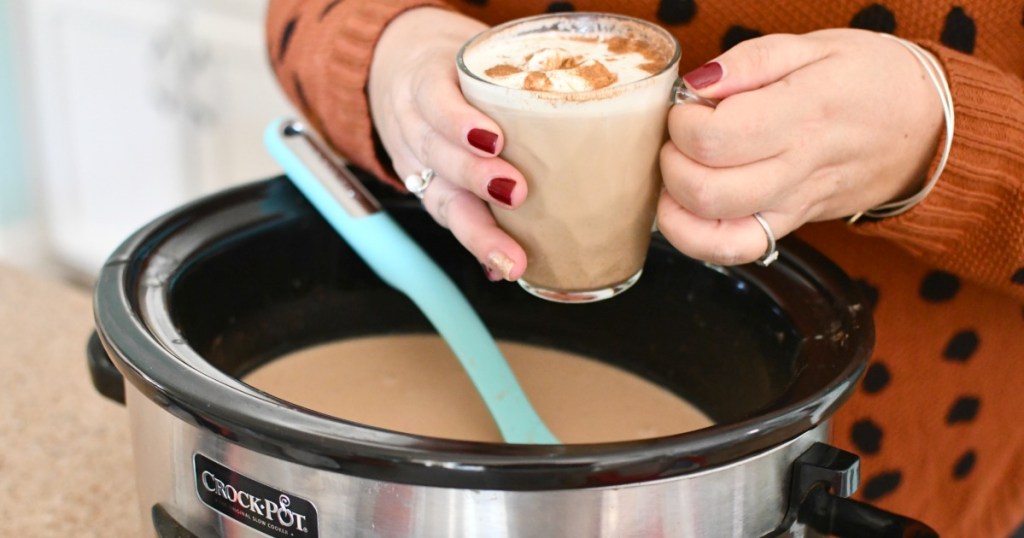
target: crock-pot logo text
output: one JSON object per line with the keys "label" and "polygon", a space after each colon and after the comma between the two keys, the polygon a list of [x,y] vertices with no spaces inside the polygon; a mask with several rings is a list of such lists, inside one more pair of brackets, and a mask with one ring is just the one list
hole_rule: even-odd
{"label": "crock-pot logo text", "polygon": [[276,521],[280,525],[287,528],[295,527],[298,531],[308,532],[305,523],[306,516],[297,514],[289,509],[292,500],[286,495],[280,495],[278,502],[267,499],[261,499],[246,491],[237,489],[230,484],[226,484],[209,471],[202,471],[201,476],[202,486],[208,491],[229,501],[259,517],[263,517],[271,522]]}
{"label": "crock-pot logo text", "polygon": [[318,536],[316,508],[311,502],[278,490],[249,478],[197,453],[194,457],[196,491],[201,500],[209,507],[243,524],[275,538],[314,538]]}

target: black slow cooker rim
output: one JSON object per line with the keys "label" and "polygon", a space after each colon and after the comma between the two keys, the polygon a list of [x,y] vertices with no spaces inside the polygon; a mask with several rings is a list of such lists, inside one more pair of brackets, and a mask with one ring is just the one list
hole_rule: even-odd
{"label": "black slow cooker rim", "polygon": [[[518,445],[437,439],[379,429],[338,419],[298,407],[251,389],[230,386],[181,366],[181,358],[172,350],[183,342],[164,342],[156,338],[131,297],[136,285],[132,268],[158,238],[185,224],[181,216],[204,204],[222,207],[234,198],[258,196],[285,179],[277,178],[238,187],[188,204],[144,226],[124,242],[102,268],[95,290],[95,314],[98,334],[124,378],[151,401],[187,423],[249,449],[301,465],[371,479],[425,486],[511,490],[540,490],[619,485],[668,478],[730,464],[782,444],[822,424],[848,399],[865,366],[875,337],[869,311],[864,308],[849,309],[850,322],[863,331],[859,345],[845,347],[851,358],[843,373],[811,397],[748,420],[662,438],[614,443],[570,445]],[[860,294],[837,266],[797,239],[780,241],[781,258],[771,269],[810,273],[823,285],[843,296],[856,297]]]}

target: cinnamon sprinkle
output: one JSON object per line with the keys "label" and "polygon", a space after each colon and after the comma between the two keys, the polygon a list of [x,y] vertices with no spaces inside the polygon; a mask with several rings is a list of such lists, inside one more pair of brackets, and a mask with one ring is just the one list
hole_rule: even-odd
{"label": "cinnamon sprinkle", "polygon": [[590,64],[582,65],[576,69],[576,73],[588,82],[591,88],[595,90],[607,87],[615,83],[619,76],[607,69],[604,64],[598,62],[594,62]]}
{"label": "cinnamon sprinkle", "polygon": [[485,74],[490,77],[504,77],[513,75],[521,72],[521,69],[515,66],[507,64],[501,64],[492,67],[486,70]]}
{"label": "cinnamon sprinkle", "polygon": [[653,44],[646,40],[639,38],[620,36],[608,38],[605,42],[610,53],[619,54],[637,53],[643,56],[647,62],[639,68],[651,73],[659,72],[668,62],[670,53],[664,48]]}
{"label": "cinnamon sprinkle", "polygon": [[550,90],[552,83],[545,73],[537,71],[534,71],[527,74],[523,82],[523,88],[528,90],[539,91],[543,91]]}

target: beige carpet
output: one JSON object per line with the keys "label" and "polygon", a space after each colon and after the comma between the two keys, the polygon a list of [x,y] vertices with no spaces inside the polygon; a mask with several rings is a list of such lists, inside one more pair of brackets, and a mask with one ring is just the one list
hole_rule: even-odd
{"label": "beige carpet", "polygon": [[0,265],[0,535],[16,537],[139,537],[140,531],[126,409],[97,394],[90,382],[84,349],[92,327],[91,298],[87,292]]}

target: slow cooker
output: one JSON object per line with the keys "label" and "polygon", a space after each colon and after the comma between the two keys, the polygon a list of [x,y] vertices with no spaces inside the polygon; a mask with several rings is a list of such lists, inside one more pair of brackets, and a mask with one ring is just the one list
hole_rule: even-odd
{"label": "slow cooker", "polygon": [[717,425],[668,437],[600,444],[536,445],[472,442],[405,434],[318,413],[259,391],[240,380],[247,372],[297,349],[358,336],[430,333],[431,325],[406,297],[385,285],[331,229],[285,178],[279,177],[220,192],[172,211],[134,233],[108,258],[95,287],[96,332],[87,349],[94,384],[102,394],[126,404],[131,426],[138,492],[147,535],[163,537],[263,536],[301,538],[365,536],[426,537],[608,537],[935,536],[924,524],[848,499],[858,484],[858,457],[828,445],[830,418],[850,395],[873,350],[873,325],[866,303],[848,277],[812,248],[791,237],[781,242],[781,259],[770,267],[718,267],[687,258],[655,236],[641,281],[625,295],[591,305],[565,305],[538,300],[510,283],[489,283],[477,262],[412,199],[376,189],[387,210],[460,287],[497,339],[563,350],[606,362],[654,382],[694,404]]}

